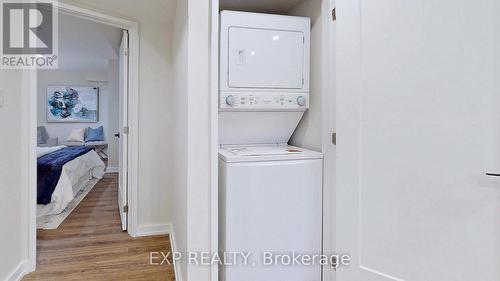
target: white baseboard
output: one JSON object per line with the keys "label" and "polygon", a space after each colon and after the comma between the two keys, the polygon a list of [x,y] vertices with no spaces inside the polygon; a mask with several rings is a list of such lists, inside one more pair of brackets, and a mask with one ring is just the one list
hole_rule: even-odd
{"label": "white baseboard", "polygon": [[119,167],[107,167],[106,169],[106,173],[118,173],[119,171]]}
{"label": "white baseboard", "polygon": [[136,234],[136,237],[148,236],[157,235],[170,234],[172,229],[172,225],[170,224],[171,223],[167,224],[149,225],[139,226]]}
{"label": "white baseboard", "polygon": [[28,260],[23,260],[25,261],[21,261],[17,267],[14,270],[7,278],[6,280],[9,281],[17,281],[21,280],[24,276],[33,271],[35,269],[31,269],[30,265]]}

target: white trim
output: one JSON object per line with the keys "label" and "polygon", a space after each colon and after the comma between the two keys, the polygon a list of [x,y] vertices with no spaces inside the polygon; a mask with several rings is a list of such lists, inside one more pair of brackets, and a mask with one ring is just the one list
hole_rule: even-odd
{"label": "white trim", "polygon": [[[177,243],[176,243],[174,226],[171,223],[170,227],[171,229],[170,228],[169,238],[171,246],[171,252],[174,253],[178,252]],[[175,280],[178,281],[183,281],[182,272],[181,268],[180,267],[180,263],[178,262],[174,264],[174,270]]]}
{"label": "white trim", "polygon": [[16,281],[20,280],[31,271],[29,271],[30,265],[28,260],[25,260],[21,261],[11,274],[10,273],[6,279],[8,281]]}
{"label": "white trim", "polygon": [[83,19],[92,21],[119,28],[128,29],[136,27],[138,23],[121,18],[116,17],[93,10],[76,6],[69,4],[59,2],[58,5],[59,12],[69,15],[78,17]]}
{"label": "white trim", "polygon": [[[139,27],[138,23],[91,10],[63,3],[59,3],[58,8],[59,12],[79,17],[104,24],[128,30],[129,34],[129,123],[130,130],[129,133],[129,166],[128,203],[129,207],[128,220],[128,232],[132,237],[136,237],[138,232],[137,226],[138,208],[137,192],[138,186],[138,129],[139,124],[138,120],[139,106],[138,102],[139,98]],[[27,134],[30,143],[25,145],[29,152],[24,157],[24,166],[28,167],[29,179],[28,205],[29,211],[28,224],[28,265],[23,267],[26,273],[34,271],[36,266],[36,175],[36,131],[37,120],[36,109],[36,100],[37,95],[36,90],[37,81],[36,76],[36,71],[32,71],[29,75],[29,83],[25,83],[29,89],[29,100],[24,103],[29,103],[29,112]],[[27,78],[23,75],[23,79]]]}
{"label": "white trim", "polygon": [[146,225],[140,226],[138,227],[137,236],[135,237],[140,237],[157,235],[161,235],[170,234],[172,231],[172,224],[168,223],[170,224],[164,224]]}
{"label": "white trim", "polygon": [[107,167],[105,172],[108,173],[119,173],[119,167]]}
{"label": "white trim", "polygon": [[[212,0],[211,3],[211,84],[211,102],[210,106],[211,124],[211,156],[210,160],[211,176],[211,249],[212,253],[217,253],[219,249],[218,240],[218,165],[218,152],[219,144],[218,133],[219,129],[218,124],[219,83],[219,0]],[[217,263],[213,263],[211,267],[211,281],[218,281],[219,277],[219,266]]]}
{"label": "white trim", "polygon": [[[335,235],[335,218],[336,214],[335,207],[335,189],[336,173],[334,172],[336,168],[336,149],[331,142],[331,134],[335,129],[335,114],[335,99],[336,80],[335,71],[335,39],[334,35],[335,29],[334,24],[332,21],[331,12],[335,4],[335,0],[323,0],[321,5],[322,21],[322,55],[323,59],[322,72],[322,149],[324,156],[324,160],[323,165],[324,169],[323,178],[323,254],[330,255],[336,252]],[[332,268],[328,266],[323,266],[322,270],[323,276],[323,281],[336,281],[336,271]]]}
{"label": "white trim", "polygon": [[138,163],[139,159],[138,155],[139,147],[139,50],[139,27],[137,23],[131,23],[128,30],[129,32],[129,108],[128,112],[129,120],[129,154],[128,159],[129,163],[128,172],[129,176],[128,181],[128,202],[129,206],[128,221],[128,232],[132,237],[136,236],[138,221]]}
{"label": "white trim", "polygon": [[24,132],[28,135],[23,136],[23,145],[27,150],[27,154],[23,154],[23,165],[26,169],[27,172],[26,177],[27,181],[25,186],[27,189],[26,193],[28,213],[28,218],[22,218],[22,220],[26,219],[28,237],[27,245],[28,253],[27,260],[22,262],[23,275],[36,270],[36,241],[37,237],[36,222],[37,179],[36,150],[37,120],[37,70],[23,71],[23,96],[22,104],[28,104],[28,116],[26,122],[27,123],[22,125],[26,127]]}

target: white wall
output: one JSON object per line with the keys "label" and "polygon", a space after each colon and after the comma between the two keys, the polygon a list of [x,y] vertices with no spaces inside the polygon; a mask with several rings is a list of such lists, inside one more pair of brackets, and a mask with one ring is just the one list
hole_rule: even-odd
{"label": "white wall", "polygon": [[[174,75],[175,125],[174,156],[177,162],[173,169],[174,178],[173,201],[173,221],[177,250],[186,253],[190,251],[210,251],[210,146],[210,92],[209,77],[210,45],[209,2],[202,0],[190,0],[188,1],[179,1],[176,10],[176,18],[174,24],[174,39],[173,43]],[[209,280],[210,272],[210,267],[206,266],[188,265],[185,258],[178,269],[184,280]]]}
{"label": "white wall", "polygon": [[[173,87],[171,53],[171,34],[172,24],[168,21],[169,11],[165,13],[165,21],[159,21],[159,17],[149,17],[147,13],[131,1],[124,1],[122,5],[115,1],[90,1],[64,0],[66,3],[129,19],[139,23],[140,50],[139,57],[139,149],[138,194],[138,231],[154,226],[166,227],[172,221],[171,204],[172,170],[177,164],[177,160],[173,156],[172,141],[177,133],[173,129],[172,103],[170,102]],[[147,7],[158,15],[157,11],[165,11],[165,3],[161,1],[147,1]],[[116,9],[119,4],[120,13],[116,14]]]}
{"label": "white wall", "polygon": [[310,108],[305,113],[297,128],[291,138],[290,144],[318,151],[322,151],[322,109],[322,84],[323,80],[322,73],[324,60],[322,55],[323,37],[321,0],[306,0],[301,2],[287,13],[288,15],[309,17],[311,20],[310,52],[311,50],[310,71]]}
{"label": "white wall", "polygon": [[23,165],[23,144],[26,144],[26,136],[22,126],[26,124],[26,120],[27,112],[25,107],[19,105],[26,101],[25,93],[21,90],[21,71],[0,70],[0,87],[2,91],[4,99],[4,106],[0,106],[0,129],[1,133],[0,142],[0,191],[3,195],[0,198],[0,204],[2,207],[2,212],[0,212],[0,220],[1,224],[0,231],[0,253],[2,257],[0,264],[0,280],[5,280],[14,270],[19,265],[22,260],[27,258],[27,245],[24,243],[27,238],[27,211],[28,207],[26,198],[28,189],[27,185],[27,181],[23,179],[26,175],[26,171],[27,167]]}
{"label": "white wall", "polygon": [[[210,252],[211,230],[210,210],[211,190],[211,147],[218,144],[211,144],[211,127],[210,70],[211,46],[210,42],[211,34],[211,13],[209,1],[203,0],[189,0],[188,11],[189,28],[188,39],[188,125],[188,212],[188,250],[197,252],[202,251]],[[188,265],[188,280],[210,280],[210,266]]]}
{"label": "white wall", "polygon": [[[491,110],[494,110],[496,113],[496,119],[500,121],[500,112],[498,109],[498,105],[500,105],[500,51],[498,51],[500,44],[500,17],[495,17],[493,25],[494,39],[494,45],[497,51],[494,54],[494,77],[495,83],[494,88],[496,101],[495,99],[491,104]],[[490,170],[500,172],[500,146],[494,143],[489,143],[488,148],[492,156],[489,161],[488,165]],[[491,137],[492,140],[500,139],[500,127],[498,128],[490,128],[492,136]],[[497,3],[495,10],[494,11],[497,16],[500,12],[500,3]]]}
{"label": "white wall", "polygon": [[[38,106],[37,119],[38,126],[45,126],[50,137],[57,137],[60,144],[65,141],[71,131],[76,128],[85,128],[89,127],[96,128],[103,125],[105,135],[105,139],[108,143],[109,167],[118,167],[118,143],[113,135],[118,131],[118,126],[117,122],[119,105],[117,101],[118,97],[118,77],[116,74],[118,71],[118,64],[114,60],[111,68],[110,66],[108,72],[98,71],[81,71],[59,70],[42,70],[38,71],[38,82],[37,89],[38,98],[37,102]],[[50,86],[94,86],[99,87],[99,115],[97,123],[63,123],[47,122],[47,87]],[[93,82],[87,81],[87,76],[97,80],[108,81],[106,82]],[[116,121],[110,124],[110,119]]]}
{"label": "white wall", "polygon": [[142,21],[140,25],[140,64],[139,123],[139,184],[138,188],[139,200],[139,226],[158,225],[164,225],[171,222],[172,216],[170,211],[172,180],[172,167],[176,165],[176,160],[172,155],[172,141],[177,132],[173,128],[172,104],[170,100],[172,96],[172,65],[170,53],[171,29],[170,25]]}

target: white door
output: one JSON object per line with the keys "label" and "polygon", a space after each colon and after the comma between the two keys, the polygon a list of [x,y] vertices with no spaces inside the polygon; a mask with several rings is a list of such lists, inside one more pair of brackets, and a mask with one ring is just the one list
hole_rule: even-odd
{"label": "white door", "polygon": [[421,281],[500,280],[500,182],[497,178],[485,176],[486,171],[500,171],[500,101],[500,36],[499,5],[497,0],[466,1],[457,0],[401,1],[397,0],[337,0],[337,195],[337,251],[351,254],[353,265],[339,268],[336,281],[407,280]]}
{"label": "white door", "polygon": [[128,198],[128,122],[128,48],[128,31],[124,30],[120,48],[119,69],[119,92],[120,102],[120,141],[119,154],[120,152],[119,161],[119,186],[118,199],[120,216],[123,230],[127,229]]}
{"label": "white door", "polygon": [[237,27],[232,27],[229,29],[228,62],[228,86],[236,88],[279,88],[300,89],[303,87],[304,69],[304,36],[303,32],[264,29]]}

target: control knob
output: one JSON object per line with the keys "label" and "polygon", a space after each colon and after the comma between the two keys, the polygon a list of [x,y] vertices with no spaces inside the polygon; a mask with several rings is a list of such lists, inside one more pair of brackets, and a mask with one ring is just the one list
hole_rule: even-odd
{"label": "control knob", "polygon": [[230,106],[233,106],[235,103],[235,99],[233,95],[228,95],[225,100],[226,104]]}
{"label": "control knob", "polygon": [[299,96],[297,99],[297,104],[300,106],[305,106],[306,104],[306,100],[303,96]]}

